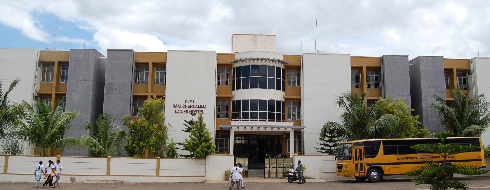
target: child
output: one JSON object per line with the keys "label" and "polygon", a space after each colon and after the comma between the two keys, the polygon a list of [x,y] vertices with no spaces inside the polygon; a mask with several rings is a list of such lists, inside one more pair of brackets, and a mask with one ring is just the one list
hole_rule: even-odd
{"label": "child", "polygon": [[39,181],[41,180],[41,176],[45,174],[44,170],[44,166],[41,164],[44,162],[40,161],[38,165],[36,166],[34,174],[35,174],[35,178],[37,182],[36,183],[36,188],[39,188]]}

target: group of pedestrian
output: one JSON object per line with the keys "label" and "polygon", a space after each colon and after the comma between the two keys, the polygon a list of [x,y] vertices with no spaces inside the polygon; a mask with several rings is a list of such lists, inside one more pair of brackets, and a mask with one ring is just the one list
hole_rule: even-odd
{"label": "group of pedestrian", "polygon": [[242,188],[244,188],[243,183],[243,169],[241,163],[235,163],[233,168],[231,170],[231,186],[228,188],[231,190],[236,184],[236,187],[238,190]]}
{"label": "group of pedestrian", "polygon": [[[36,167],[34,172],[36,181],[36,188],[39,188],[39,182],[41,179],[43,175],[45,180],[43,186],[44,187],[48,185],[50,186],[48,187],[55,188],[55,185],[59,187],[59,181],[62,170],[62,166],[60,162],[60,160],[57,160],[55,164],[52,160],[48,160],[48,164],[46,167],[42,166],[43,162],[41,160],[39,163]],[[53,184],[53,178],[56,177],[56,180]]]}

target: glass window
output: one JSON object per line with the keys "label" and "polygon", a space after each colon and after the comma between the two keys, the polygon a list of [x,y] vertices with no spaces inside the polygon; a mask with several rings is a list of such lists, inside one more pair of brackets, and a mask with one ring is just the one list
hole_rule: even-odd
{"label": "glass window", "polygon": [[54,70],[54,65],[44,65],[43,63],[42,68],[42,80],[41,82],[47,83],[51,83],[53,82]]}
{"label": "glass window", "polygon": [[444,72],[445,79],[445,83],[446,89],[450,89],[449,72]]}
{"label": "glass window", "polygon": [[146,99],[135,98],[134,100],[133,98],[133,106],[132,104],[133,112],[133,117],[141,117],[141,114],[140,114],[138,109],[143,107],[143,104]]}
{"label": "glass window", "polygon": [[267,77],[271,78],[275,78],[275,67],[273,66],[268,66],[268,73]]}
{"label": "glass window", "polygon": [[287,119],[294,120],[300,120],[300,112],[301,102],[289,102],[287,103],[288,109]]}
{"label": "glass window", "polygon": [[250,111],[258,111],[258,106],[259,100],[250,100]]}
{"label": "glass window", "polygon": [[65,111],[66,105],[66,97],[61,97],[63,98],[59,99],[61,107],[62,105],[62,110]]}
{"label": "glass window", "polygon": [[[300,153],[302,152],[301,145],[301,136],[299,133],[298,135],[294,135],[294,153]],[[287,152],[290,153],[290,140],[288,137],[287,146]]]}
{"label": "glass window", "polygon": [[216,147],[215,151],[218,152],[227,152],[229,151],[228,146],[229,148],[229,135],[227,134],[216,134],[215,143]]}
{"label": "glass window", "polygon": [[67,83],[68,77],[68,72],[69,66],[67,65],[61,65],[60,81],[60,83]]}
{"label": "glass window", "polygon": [[266,89],[275,89],[275,80],[277,79],[272,78],[268,78],[268,88]]}
{"label": "glass window", "polygon": [[250,89],[258,88],[259,78],[257,77],[250,77]]}
{"label": "glass window", "polygon": [[458,72],[457,75],[458,85],[458,89],[461,90],[466,90],[468,89],[467,80],[467,73],[465,72]]}
{"label": "glass window", "polygon": [[166,85],[166,67],[155,67],[155,84]]}
{"label": "glass window", "polygon": [[39,101],[44,101],[47,105],[51,105],[52,100],[51,97],[41,97],[40,96]]}
{"label": "glass window", "polygon": [[351,88],[360,88],[360,71],[358,70],[351,70]]}
{"label": "glass window", "polygon": [[147,66],[136,66],[135,75],[135,84],[148,84],[149,67]]}
{"label": "glass window", "polygon": [[250,65],[245,66],[241,67],[242,73],[241,77],[245,77],[246,78],[250,77]]}
{"label": "glass window", "polygon": [[229,118],[229,113],[230,101],[228,100],[216,100],[216,104],[217,108],[216,107],[217,113],[217,118]]}
{"label": "glass window", "polygon": [[380,88],[380,80],[381,82],[380,71],[378,70],[374,71],[367,71],[367,88]]}
{"label": "glass window", "polygon": [[338,155],[337,159],[340,160],[351,160],[352,158],[352,144],[340,144],[338,148]]}
{"label": "glass window", "polygon": [[287,69],[287,85],[290,86],[300,86],[300,70],[298,69]]}
{"label": "glass window", "polygon": [[250,75],[251,76],[260,76],[259,73],[259,65],[251,65],[250,68],[251,68]]}
{"label": "glass window", "polygon": [[217,85],[229,85],[230,83],[229,78],[230,80],[230,68],[228,67],[218,67],[217,72]]}

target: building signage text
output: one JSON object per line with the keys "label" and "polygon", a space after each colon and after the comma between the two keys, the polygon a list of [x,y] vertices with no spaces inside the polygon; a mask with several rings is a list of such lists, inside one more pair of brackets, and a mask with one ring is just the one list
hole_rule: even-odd
{"label": "building signage text", "polygon": [[207,105],[201,104],[195,104],[195,100],[186,100],[185,99],[184,104],[173,104],[173,108],[175,109],[175,113],[203,113],[203,109],[207,108]]}

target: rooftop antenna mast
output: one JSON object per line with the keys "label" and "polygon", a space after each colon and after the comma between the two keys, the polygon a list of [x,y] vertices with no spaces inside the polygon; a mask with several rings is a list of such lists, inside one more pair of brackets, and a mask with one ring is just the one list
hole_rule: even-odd
{"label": "rooftop antenna mast", "polygon": [[56,41],[56,37],[58,22],[58,17],[57,19],[56,28],[55,32],[54,41],[54,45],[53,50],[57,50],[54,48],[56,48],[55,41]]}
{"label": "rooftop antenna mast", "polygon": [[317,33],[317,18],[316,20],[315,33],[315,53],[317,53],[316,43]]}

